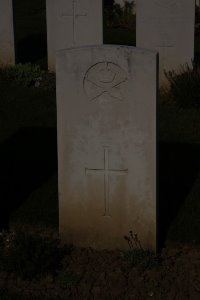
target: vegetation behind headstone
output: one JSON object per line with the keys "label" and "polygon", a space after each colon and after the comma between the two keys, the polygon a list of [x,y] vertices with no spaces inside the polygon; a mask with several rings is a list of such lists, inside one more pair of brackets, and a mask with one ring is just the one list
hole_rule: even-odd
{"label": "vegetation behind headstone", "polygon": [[170,87],[168,92],[168,96],[170,100],[171,101],[179,106],[179,107],[184,108],[200,108],[200,65],[196,64],[193,62],[191,67],[187,64],[180,66],[180,69],[177,71],[173,70],[166,72],[165,70],[165,75],[170,83]]}
{"label": "vegetation behind headstone", "polygon": [[135,28],[135,14],[133,14],[133,9],[135,6],[135,1],[127,2],[129,1],[124,1],[124,6],[122,7],[118,4],[114,3],[114,1],[110,1],[106,0],[104,4],[104,23],[107,28],[126,28],[130,30],[134,30]]}

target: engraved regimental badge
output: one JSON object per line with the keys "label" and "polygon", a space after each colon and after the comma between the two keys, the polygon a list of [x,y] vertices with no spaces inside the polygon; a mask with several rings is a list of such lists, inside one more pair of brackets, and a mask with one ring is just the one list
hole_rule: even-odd
{"label": "engraved regimental badge", "polygon": [[110,62],[99,62],[89,68],[86,72],[83,82],[83,86],[85,93],[90,101],[96,101],[105,102],[114,100],[117,101],[123,101],[126,88],[126,84],[128,77],[125,71],[121,67],[114,63]]}

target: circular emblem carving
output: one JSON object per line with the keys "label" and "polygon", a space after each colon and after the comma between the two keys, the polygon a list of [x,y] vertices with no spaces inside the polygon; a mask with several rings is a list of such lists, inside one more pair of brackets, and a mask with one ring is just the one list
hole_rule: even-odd
{"label": "circular emblem carving", "polygon": [[128,78],[124,70],[118,65],[111,62],[99,62],[88,69],[85,75],[83,83],[84,90],[86,94],[90,101],[100,100],[100,102],[104,101],[117,100],[122,101],[124,97],[125,89],[126,82]]}
{"label": "circular emblem carving", "polygon": [[171,6],[176,4],[177,2],[177,0],[154,0],[155,3],[163,7],[167,8],[171,7]]}

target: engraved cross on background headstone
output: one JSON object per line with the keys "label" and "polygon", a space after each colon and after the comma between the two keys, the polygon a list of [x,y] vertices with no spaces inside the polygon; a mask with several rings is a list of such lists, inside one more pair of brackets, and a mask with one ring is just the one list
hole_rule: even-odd
{"label": "engraved cross on background headstone", "polygon": [[78,5],[78,3],[77,2],[81,0],[72,0],[72,13],[63,13],[62,12],[61,17],[71,17],[73,20],[73,42],[75,45],[76,41],[75,31],[75,26],[77,18],[81,17],[85,17],[88,15],[84,12],[80,12],[77,7]]}
{"label": "engraved cross on background headstone", "polygon": [[128,173],[128,169],[121,170],[117,170],[109,169],[109,149],[108,147],[104,147],[104,169],[90,169],[86,168],[85,171],[86,175],[91,174],[95,174],[95,175],[99,174],[103,174],[104,176],[104,198],[105,208],[103,216],[110,216],[109,205],[109,176],[112,175],[125,175]]}

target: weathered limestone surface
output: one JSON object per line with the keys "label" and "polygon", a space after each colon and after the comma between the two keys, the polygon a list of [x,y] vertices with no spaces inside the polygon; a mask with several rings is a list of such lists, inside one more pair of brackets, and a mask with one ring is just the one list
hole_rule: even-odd
{"label": "weathered limestone surface", "polygon": [[160,84],[166,84],[166,79],[162,70],[178,69],[181,64],[190,63],[194,56],[194,31],[195,9],[195,0],[153,0],[151,1],[141,0],[137,1],[136,12],[137,16],[136,21],[136,43],[137,47],[157,50],[159,53]]}
{"label": "weathered limestone surface", "polygon": [[55,71],[55,58],[57,50],[79,46],[90,45],[103,44],[103,25],[102,0],[46,0],[47,28],[48,59],[49,70]]}
{"label": "weathered limestone surface", "polygon": [[12,0],[0,0],[0,65],[10,65],[15,64],[15,54],[14,39],[13,18],[13,11]]}
{"label": "weathered limestone surface", "polygon": [[156,75],[156,64],[157,54],[153,51],[124,46],[105,45],[70,49],[57,52],[57,107],[59,194],[60,234],[63,239],[78,246],[93,247],[98,249],[109,248],[127,248],[127,243],[123,237],[128,234],[130,229],[137,233],[143,245],[155,249],[156,245],[156,92],[157,88]]}

